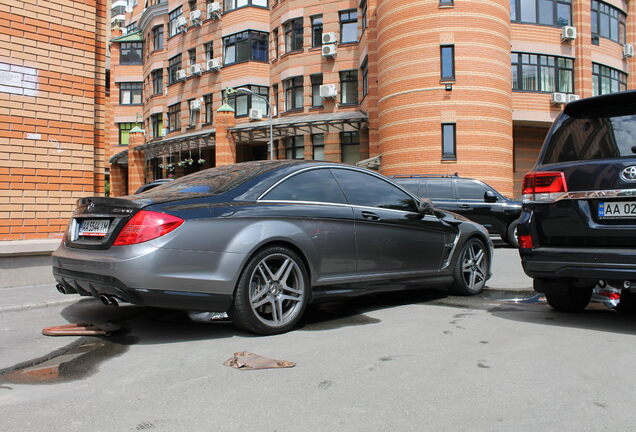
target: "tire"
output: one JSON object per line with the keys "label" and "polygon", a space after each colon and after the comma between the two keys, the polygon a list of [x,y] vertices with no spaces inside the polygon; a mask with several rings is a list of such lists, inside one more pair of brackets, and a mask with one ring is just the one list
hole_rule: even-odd
{"label": "tire", "polygon": [[238,280],[233,302],[228,314],[236,326],[247,331],[263,335],[269,335],[287,332],[296,326],[303,314],[308,302],[310,292],[309,279],[303,262],[295,252],[287,247],[277,246],[271,246],[259,251],[249,259]]}
{"label": "tire", "polygon": [[476,238],[471,238],[465,243],[460,252],[456,261],[453,276],[453,283],[450,290],[453,294],[465,296],[479,294],[485,286],[490,258],[484,242]]}
{"label": "tire", "polygon": [[592,296],[593,287],[588,286],[578,287],[574,284],[570,282],[562,282],[561,289],[557,290],[554,292],[545,292],[545,296],[548,303],[555,311],[573,313],[582,311],[586,308],[590,301]]}
{"label": "tire", "polygon": [[636,294],[632,293],[625,289],[623,289],[621,293],[621,297],[619,302],[616,308],[616,310],[622,313],[629,314],[636,314]]}
{"label": "tire", "polygon": [[508,244],[509,245],[514,248],[518,248],[519,246],[517,234],[517,230],[518,220],[515,220],[509,224],[506,230],[506,238],[505,240]]}

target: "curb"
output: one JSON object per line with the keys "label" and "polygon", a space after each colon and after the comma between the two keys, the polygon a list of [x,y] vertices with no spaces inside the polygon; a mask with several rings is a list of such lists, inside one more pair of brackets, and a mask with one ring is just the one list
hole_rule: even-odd
{"label": "curb", "polygon": [[81,299],[76,298],[72,298],[74,299],[69,299],[49,301],[44,302],[21,305],[16,305],[0,306],[0,313],[7,312],[19,311],[37,309],[44,308],[50,306],[55,306],[75,303],[77,301]]}

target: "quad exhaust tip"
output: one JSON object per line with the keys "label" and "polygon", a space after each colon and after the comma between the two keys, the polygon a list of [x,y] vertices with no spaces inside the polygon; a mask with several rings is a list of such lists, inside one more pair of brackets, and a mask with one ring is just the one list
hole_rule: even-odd
{"label": "quad exhaust tip", "polygon": [[61,284],[56,284],[56,290],[62,294],[76,294],[77,292],[75,289],[67,287]]}
{"label": "quad exhaust tip", "polygon": [[113,296],[103,294],[99,296],[100,301],[105,305],[109,305],[117,307],[123,304],[129,303],[120,298]]}

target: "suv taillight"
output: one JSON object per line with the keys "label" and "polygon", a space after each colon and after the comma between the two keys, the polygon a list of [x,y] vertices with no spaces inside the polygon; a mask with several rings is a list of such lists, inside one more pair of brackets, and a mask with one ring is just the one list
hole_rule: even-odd
{"label": "suv taillight", "polygon": [[524,202],[539,202],[548,203],[556,200],[568,191],[564,173],[557,171],[551,172],[531,172],[525,175],[523,184],[522,193]]}
{"label": "suv taillight", "polygon": [[141,210],[132,217],[126,224],[119,234],[113,245],[117,246],[122,245],[127,245],[140,243],[160,237],[172,231],[178,227],[185,221],[181,218],[163,213],[151,211]]}

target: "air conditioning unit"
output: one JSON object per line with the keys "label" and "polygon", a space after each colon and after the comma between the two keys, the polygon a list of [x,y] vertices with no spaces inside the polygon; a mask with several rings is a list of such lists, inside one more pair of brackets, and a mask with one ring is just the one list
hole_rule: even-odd
{"label": "air conditioning unit", "polygon": [[206,65],[206,70],[208,71],[215,70],[213,71],[218,71],[222,68],[222,64],[220,56],[219,58],[214,58],[207,60]]}
{"label": "air conditioning unit", "polygon": [[199,99],[194,99],[190,101],[190,110],[193,111],[199,111],[201,108],[201,100]]}
{"label": "air conditioning unit", "polygon": [[332,44],[337,43],[337,36],[335,32],[330,32],[326,33],[322,33],[322,43],[323,45],[328,44]]}
{"label": "air conditioning unit", "polygon": [[162,128],[161,131],[161,135],[162,137],[167,135],[167,130],[166,128]]}
{"label": "air conditioning unit", "polygon": [[632,44],[626,43],[623,47],[623,57],[626,58],[633,57],[634,55],[634,47]]}
{"label": "air conditioning unit", "polygon": [[133,12],[133,6],[128,5],[128,6],[125,7],[125,12],[129,14]]}
{"label": "air conditioning unit", "polygon": [[202,72],[202,66],[199,64],[192,64],[190,67],[190,71],[191,75],[200,75]]}
{"label": "air conditioning unit", "polygon": [[335,57],[337,53],[337,49],[335,44],[330,44],[326,45],[323,45],[322,50],[322,56],[330,58],[335,58]]}
{"label": "air conditioning unit", "polygon": [[325,85],[321,85],[319,89],[320,96],[323,98],[335,98],[337,95],[337,88],[336,84],[327,84]]}
{"label": "air conditioning unit", "polygon": [[197,10],[192,10],[190,13],[190,21],[191,25],[196,25],[201,23],[201,18],[202,14],[201,10],[195,9]]}
{"label": "air conditioning unit", "polygon": [[263,114],[261,110],[253,108],[249,110],[249,119],[252,120],[260,120],[263,118]]}
{"label": "air conditioning unit", "polygon": [[176,21],[177,28],[180,29],[187,29],[187,18],[184,16],[179,16]]}
{"label": "air conditioning unit", "polygon": [[212,2],[207,4],[207,15],[208,19],[219,19],[221,16],[221,6],[220,2]]}
{"label": "air conditioning unit", "polygon": [[555,92],[556,93],[552,93],[551,102],[554,104],[564,104],[568,102],[568,99],[566,94],[565,93]]}
{"label": "air conditioning unit", "polygon": [[561,39],[563,41],[568,41],[576,39],[577,35],[577,32],[576,27],[570,26],[564,26],[563,28],[562,26]]}
{"label": "air conditioning unit", "polygon": [[575,94],[567,94],[567,101],[568,103],[576,101],[580,99],[580,96]]}
{"label": "air conditioning unit", "polygon": [[183,80],[187,78],[187,75],[185,70],[183,69],[179,69],[178,71],[177,69],[176,76],[177,80]]}

